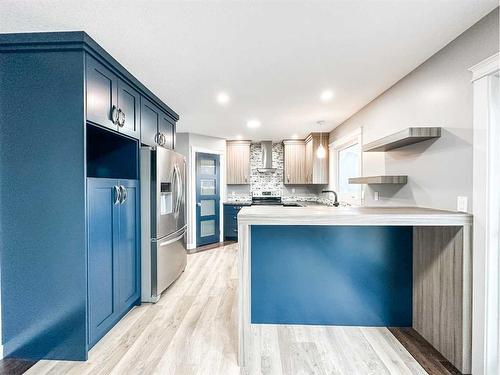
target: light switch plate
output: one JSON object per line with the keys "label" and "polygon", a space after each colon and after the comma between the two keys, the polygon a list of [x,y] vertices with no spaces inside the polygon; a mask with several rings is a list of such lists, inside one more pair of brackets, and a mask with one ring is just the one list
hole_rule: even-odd
{"label": "light switch plate", "polygon": [[377,201],[379,200],[379,193],[378,191],[374,191],[374,200]]}
{"label": "light switch plate", "polygon": [[457,211],[462,212],[467,212],[468,200],[469,199],[465,196],[457,196]]}

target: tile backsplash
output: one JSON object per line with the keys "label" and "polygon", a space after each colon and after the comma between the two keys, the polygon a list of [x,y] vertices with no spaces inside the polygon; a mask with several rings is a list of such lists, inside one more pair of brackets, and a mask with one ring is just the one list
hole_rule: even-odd
{"label": "tile backsplash", "polygon": [[260,195],[262,191],[269,191],[281,197],[283,189],[284,149],[282,143],[273,143],[272,150],[272,166],[276,170],[268,172],[259,172],[257,168],[261,168],[262,162],[262,152],[260,143],[252,143],[250,147],[250,166],[251,170],[250,181],[250,190],[253,195]]}
{"label": "tile backsplash", "polygon": [[250,200],[252,195],[259,195],[264,191],[269,191],[278,196],[301,199],[301,198],[313,200],[319,196],[322,186],[307,186],[303,185],[297,186],[286,186],[283,184],[284,162],[284,149],[283,145],[280,141],[279,143],[273,143],[272,156],[272,165],[275,170],[268,172],[259,172],[258,170],[262,164],[261,143],[252,143],[250,147],[250,166],[251,170],[250,179],[250,185],[228,185],[227,196],[229,200],[245,201]]}

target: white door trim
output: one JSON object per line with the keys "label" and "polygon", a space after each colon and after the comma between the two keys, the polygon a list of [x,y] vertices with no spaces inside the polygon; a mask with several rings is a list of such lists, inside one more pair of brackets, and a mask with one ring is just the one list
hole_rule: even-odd
{"label": "white door trim", "polygon": [[225,153],[220,150],[215,150],[197,146],[190,146],[190,168],[188,182],[188,221],[190,224],[187,230],[191,232],[190,239],[186,245],[188,250],[196,248],[196,170],[196,152],[219,155],[220,159],[220,199],[219,212],[220,234],[219,242],[223,242],[223,202],[225,201],[226,193],[226,168]]}
{"label": "white door trim", "polygon": [[472,72],[473,90],[473,206],[474,223],[473,242],[473,313],[472,374],[477,375],[487,375],[500,373],[500,306],[499,295],[500,287],[499,232],[500,201],[497,194],[500,189],[500,127],[497,119],[496,123],[491,118],[493,105],[491,95],[493,87],[493,75],[500,70],[498,53],[468,69]]}

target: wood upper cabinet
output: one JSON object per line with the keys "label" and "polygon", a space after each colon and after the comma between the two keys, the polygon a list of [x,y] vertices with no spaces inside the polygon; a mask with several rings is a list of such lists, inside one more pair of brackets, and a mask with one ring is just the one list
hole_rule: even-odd
{"label": "wood upper cabinet", "polygon": [[[321,133],[311,133],[306,139],[306,180],[308,184],[328,184],[328,175],[329,155],[328,150],[329,134],[327,133],[319,134]],[[325,150],[325,158],[318,158],[317,151],[321,144]]]}
{"label": "wood upper cabinet", "polygon": [[306,152],[305,159],[306,157],[305,166],[305,182],[310,185],[313,181],[313,174],[314,156],[314,152],[313,137],[309,136],[305,141],[305,154]]}
{"label": "wood upper cabinet", "polygon": [[[284,147],[284,184],[328,184],[328,133],[312,133],[304,140],[287,140],[283,141]],[[318,158],[316,153],[321,143],[325,149],[325,158]]]}
{"label": "wood upper cabinet", "polygon": [[226,156],[227,174],[227,184],[250,184],[250,149],[251,141],[227,141],[226,145],[227,151]]}
{"label": "wood upper cabinet", "polygon": [[306,143],[302,140],[283,140],[284,148],[284,184],[306,184]]}

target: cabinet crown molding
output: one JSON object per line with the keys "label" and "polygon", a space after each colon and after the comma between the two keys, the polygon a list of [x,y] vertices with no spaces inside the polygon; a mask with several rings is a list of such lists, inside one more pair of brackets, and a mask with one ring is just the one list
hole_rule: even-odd
{"label": "cabinet crown molding", "polygon": [[115,73],[121,76],[144,95],[157,104],[175,121],[179,121],[179,115],[138,80],[124,67],[84,31],[72,31],[68,32],[44,32],[12,33],[0,34],[0,52],[38,52],[71,51],[76,51],[81,50],[87,52]]}

